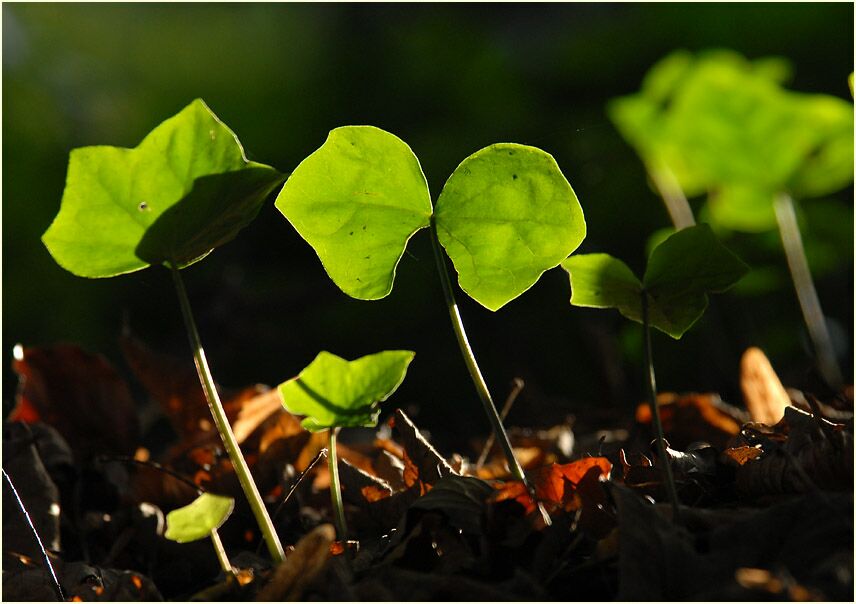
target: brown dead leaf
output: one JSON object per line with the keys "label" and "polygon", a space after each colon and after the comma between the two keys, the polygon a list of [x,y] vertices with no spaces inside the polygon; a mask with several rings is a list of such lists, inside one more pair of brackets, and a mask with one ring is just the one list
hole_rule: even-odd
{"label": "brown dead leaf", "polygon": [[761,349],[756,347],[751,347],[744,352],[740,364],[740,381],[745,403],[750,414],[752,421],[773,425],[782,419],[785,410],[790,404],[790,398],[767,357]]}
{"label": "brown dead leaf", "polygon": [[407,488],[419,483],[422,493],[427,492],[431,484],[446,476],[457,475],[445,460],[422,435],[413,423],[402,410],[397,409],[390,421],[390,425],[396,429],[402,440],[404,469],[403,478]]}
{"label": "brown dead leaf", "polygon": [[322,524],[314,529],[300,540],[293,551],[288,556],[275,570],[273,575],[257,597],[257,601],[299,601],[304,591],[324,566],[330,555],[330,548],[335,539],[335,530],[331,524]]}
{"label": "brown dead leaf", "polygon": [[530,472],[529,477],[534,488],[536,499],[559,505],[563,505],[569,502],[576,487],[590,469],[597,468],[600,475],[608,476],[612,468],[612,464],[605,458],[599,457],[588,457],[566,464],[552,464]]}
{"label": "brown dead leaf", "polygon": [[[720,449],[724,448],[731,437],[739,433],[741,424],[746,418],[741,416],[739,411],[723,402],[718,395],[712,393],[702,394],[691,393],[679,395],[674,393],[660,393],[657,398],[666,439],[678,449],[685,449],[695,442],[706,442]],[[636,412],[636,421],[642,424],[651,424],[652,418],[649,404],[645,402],[638,406]]]}
{"label": "brown dead leaf", "polygon": [[760,448],[748,446],[741,446],[727,449],[723,452],[723,456],[726,460],[739,466],[745,465],[748,462],[757,459],[762,456],[763,452]]}
{"label": "brown dead leaf", "polygon": [[54,427],[66,440],[76,455],[85,458],[102,453],[132,455],[138,444],[139,428],[136,407],[127,384],[104,356],[87,352],[75,345],[58,344],[51,346],[22,348],[19,358],[13,360],[13,369],[19,377],[16,408],[8,419],[33,422],[40,420]]}

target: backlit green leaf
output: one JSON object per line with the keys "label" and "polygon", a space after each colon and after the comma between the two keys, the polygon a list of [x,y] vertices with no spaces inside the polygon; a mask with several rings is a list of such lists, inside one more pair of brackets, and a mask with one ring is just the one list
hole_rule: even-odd
{"label": "backlit green leaf", "polygon": [[497,310],[530,288],[545,271],[556,266],[576,249],[585,237],[586,227],[579,201],[552,156],[536,148],[515,144],[502,143],[485,148],[465,159],[448,180],[437,202],[435,220],[439,240],[452,260],[458,273],[460,286],[471,297],[490,310]]}
{"label": "backlit green leaf", "polygon": [[625,263],[607,254],[580,254],[572,256],[562,263],[562,267],[569,273],[572,291],[571,304],[575,306],[599,308],[616,308],[626,317],[636,321],[641,321],[642,314],[641,303],[642,284]]}
{"label": "backlit green leaf", "polygon": [[325,143],[301,163],[289,178],[276,200],[277,207],[301,235],[315,250],[330,277],[342,291],[355,298],[369,300],[386,297],[392,289],[396,268],[411,235],[429,224],[432,209],[426,181],[416,157],[405,143],[390,133],[371,126],[346,126],[331,131]]}
{"label": "backlit green leaf", "polygon": [[297,377],[280,384],[279,391],[285,407],[291,413],[306,416],[301,425],[307,430],[315,432],[334,427],[376,426],[379,412],[378,404],[393,394],[403,380],[414,355],[411,351],[396,350],[377,353],[349,361],[325,351],[320,353]]}
{"label": "backlit green leaf", "polygon": [[43,241],[54,258],[64,268],[82,277],[109,277],[142,269],[152,264],[172,262],[182,267],[200,259],[216,247],[230,240],[256,216],[265,198],[282,180],[282,175],[268,166],[248,161],[234,133],[213,114],[203,101],[197,99],[176,115],[160,124],[134,149],[104,146],[85,147],[73,150],[70,155],[66,184],[59,213],[43,236]]}
{"label": "backlit green leaf", "polygon": [[728,289],[748,272],[748,267],[716,238],[708,225],[703,224],[678,231],[653,250],[642,283],[649,297],[649,316],[652,325],[678,339],[700,318],[708,304],[707,293],[719,293]]}
{"label": "backlit green leaf", "polygon": [[210,536],[211,532],[221,526],[230,515],[234,507],[234,498],[204,493],[188,505],[172,511],[166,516],[167,526],[164,536],[168,539],[181,543],[190,542]]}
{"label": "backlit green leaf", "polygon": [[606,254],[576,255],[561,264],[569,272],[572,290],[571,304],[576,306],[618,309],[625,317],[642,323],[642,292],[646,292],[648,299],[649,321],[652,326],[678,339],[701,317],[708,303],[707,294],[722,292],[734,285],[748,270],[747,266],[724,246],[713,234],[709,226],[702,224],[675,232],[656,247],[651,254],[645,276],[641,283],[624,263]]}

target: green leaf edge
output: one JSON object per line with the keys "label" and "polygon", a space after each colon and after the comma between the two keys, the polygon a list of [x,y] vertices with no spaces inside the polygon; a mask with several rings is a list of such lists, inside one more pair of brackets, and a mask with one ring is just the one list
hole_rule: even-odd
{"label": "green leaf edge", "polygon": [[[209,536],[213,530],[219,529],[229,517],[233,511],[235,500],[230,497],[217,495],[209,493],[202,493],[194,501],[187,505],[173,510],[167,514],[166,521],[166,530],[164,534],[165,538],[178,543],[187,543],[199,540]],[[210,529],[204,532],[200,530],[200,535],[192,538],[184,538],[176,537],[173,530],[173,526],[170,522],[170,517],[177,513],[180,515],[192,511],[195,507],[199,507],[200,503],[198,503],[205,498],[226,501],[230,504],[227,511],[223,515],[220,521]]]}

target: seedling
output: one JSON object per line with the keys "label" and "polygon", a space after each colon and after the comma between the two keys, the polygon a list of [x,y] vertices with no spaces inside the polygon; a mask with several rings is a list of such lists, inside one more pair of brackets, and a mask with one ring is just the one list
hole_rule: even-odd
{"label": "seedling", "polygon": [[227,556],[218,532],[219,527],[228,519],[234,509],[234,499],[202,492],[191,504],[171,511],[166,517],[167,527],[164,537],[168,539],[180,543],[192,542],[206,537],[210,537],[222,569],[227,576],[234,575],[234,570]]}
{"label": "seedling", "polygon": [[279,391],[285,408],[293,414],[305,416],[301,423],[302,427],[312,432],[328,431],[328,459],[331,498],[339,540],[346,541],[348,533],[340,487],[336,443],[339,430],[344,427],[376,427],[380,410],[379,405],[395,392],[404,379],[407,369],[415,354],[410,351],[396,350],[382,352],[362,357],[350,362],[324,350],[297,376],[279,385]]}
{"label": "seedling", "polygon": [[274,168],[247,160],[235,134],[213,114],[203,101],[197,99],[175,116],[158,125],[135,149],[101,146],[72,149],[60,211],[42,238],[57,264],[76,275],[91,278],[111,277],[140,270],[152,265],[164,265],[171,271],[198,373],[213,419],[274,561],[284,560],[283,550],[263,502],[229,425],[201,344],[180,270],[202,259],[216,247],[231,240],[245,226],[254,219],[268,194],[284,179]]}
{"label": "seedling", "polygon": [[327,273],[341,290],[356,299],[371,300],[385,297],[392,289],[396,268],[410,238],[422,228],[429,227],[436,263],[456,338],[475,387],[514,477],[526,481],[466,336],[441,247],[445,249],[457,270],[460,289],[486,308],[494,312],[530,288],[544,272],[556,266],[577,248],[585,236],[585,221],[577,198],[552,156],[534,147],[505,143],[488,146],[464,160],[447,181],[433,209],[428,186],[418,160],[408,145],[392,134],[371,126],[347,126],[331,131],[325,143],[296,168],[277,197],[276,206],[317,253]]}
{"label": "seedling", "polygon": [[607,254],[589,254],[572,256],[561,264],[569,273],[572,292],[571,304],[579,307],[616,308],[624,316],[643,325],[645,340],[645,361],[647,372],[647,394],[657,432],[658,451],[665,469],[667,488],[672,505],[674,518],[678,518],[678,497],[666,451],[662,425],[656,400],[656,385],[652,354],[650,326],[654,327],[676,339],[680,338],[702,315],[708,304],[708,294],[726,291],[748,272],[748,266],[719,242],[708,225],[702,224],[678,231],[654,248],[641,282],[625,263]]}
{"label": "seedling", "polygon": [[793,198],[816,198],[838,190],[853,180],[853,104],[833,96],[797,93],[780,87],[791,71],[784,60],[772,58],[749,61],[730,51],[709,51],[696,56],[686,52],[675,52],[650,69],[638,94],[617,99],[610,104],[610,114],[625,137],[637,148],[678,229],[694,222],[685,195],[709,194],[704,211],[715,227],[755,233],[778,228],[795,289],[817,357],[819,369],[830,386],[841,386],[842,379],[809,268],[797,222]]}

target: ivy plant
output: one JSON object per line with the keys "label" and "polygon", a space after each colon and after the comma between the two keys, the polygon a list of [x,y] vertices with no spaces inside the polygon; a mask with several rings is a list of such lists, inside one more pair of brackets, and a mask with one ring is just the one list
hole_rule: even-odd
{"label": "ivy plant", "polygon": [[171,271],[200,379],[216,425],[275,562],[284,559],[282,547],[226,417],[200,341],[180,270],[202,259],[216,247],[234,238],[257,214],[265,199],[285,178],[270,166],[248,161],[236,136],[199,98],[155,128],[133,149],[108,146],[86,147],[72,150],[59,213],[43,236],[43,242],[58,264],[75,275],[91,278],[104,278],[140,270],[152,265],[163,265]]}
{"label": "ivy plant", "polygon": [[201,493],[195,500],[186,506],[170,511],[166,518],[166,529],[164,537],[175,542],[184,543],[195,541],[206,537],[210,537],[222,569],[228,575],[234,572],[219,536],[218,530],[231,514],[234,508],[234,498],[207,493]]}
{"label": "ivy plant", "polygon": [[457,272],[459,286],[475,301],[494,312],[532,287],[544,272],[555,267],[575,250],[585,237],[586,227],[579,201],[552,156],[534,147],[508,143],[491,145],[466,158],[448,179],[433,208],[427,184],[418,159],[408,145],[393,134],[372,126],[347,126],[332,130],[325,143],[294,170],[279,194],[275,204],[303,238],[314,248],[329,276],[343,292],[358,299],[373,300],[387,296],[392,289],[396,268],[410,238],[423,227],[430,230],[437,266],[457,340],[478,393],[515,478],[525,480],[469,344],[456,302],[442,248],[446,251]]}
{"label": "ivy plant", "polygon": [[284,406],[290,413],[305,416],[301,423],[302,427],[312,432],[328,431],[328,457],[331,497],[337,530],[341,540],[347,540],[347,527],[340,489],[336,443],[339,430],[344,427],[376,427],[380,410],[378,405],[393,394],[404,380],[408,367],[415,355],[413,351],[391,350],[365,356],[352,361],[348,361],[334,354],[323,351],[297,376],[279,385],[278,390]]}
{"label": "ivy plant", "polygon": [[649,258],[644,276],[640,281],[624,262],[607,254],[574,255],[561,264],[569,274],[572,293],[571,304],[578,307],[615,308],[624,316],[643,325],[645,337],[645,360],[647,368],[648,397],[658,436],[658,448],[664,466],[675,517],[678,513],[678,499],[666,451],[656,397],[656,386],[651,347],[650,327],[654,327],[676,339],[680,338],[702,315],[708,304],[708,294],[726,291],[748,272],[749,268],[717,239],[708,225],[702,224],[677,231],[654,248]]}
{"label": "ivy plant", "polygon": [[847,100],[829,95],[799,93],[782,87],[790,74],[790,67],[783,59],[767,58],[750,61],[732,51],[716,50],[693,54],[683,51],[673,53],[654,66],[645,77],[640,92],[614,100],[609,107],[611,117],[625,137],[640,154],[678,229],[695,222],[685,196],[708,194],[702,215],[717,229],[758,233],[778,228],[792,278],[822,374],[832,386],[840,385],[842,380],[809,269],[796,216],[794,199],[813,199],[840,190],[853,181],[853,104]]}

